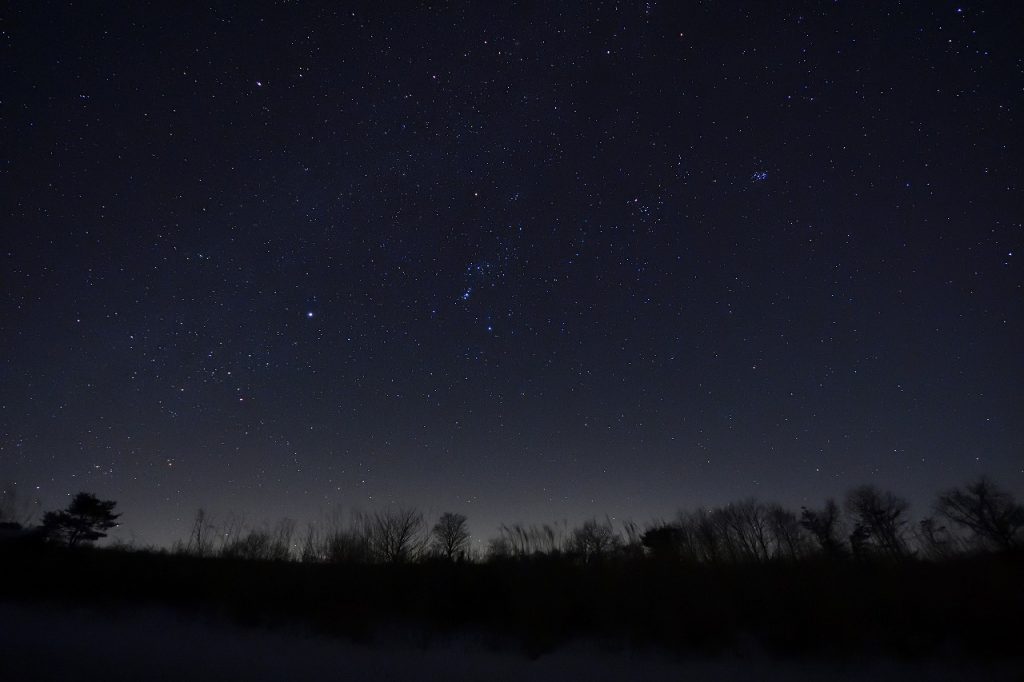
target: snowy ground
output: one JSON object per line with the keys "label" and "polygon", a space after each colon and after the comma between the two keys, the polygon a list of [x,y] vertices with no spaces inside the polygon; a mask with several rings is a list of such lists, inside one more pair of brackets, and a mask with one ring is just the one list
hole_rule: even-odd
{"label": "snowy ground", "polygon": [[513,652],[493,651],[470,638],[422,648],[397,640],[389,645],[364,646],[340,640],[289,632],[248,629],[229,624],[187,620],[168,611],[101,613],[0,604],[0,680],[184,680],[188,682],[240,680],[488,680],[583,680],[706,681],[765,680],[772,682],[815,680],[937,680],[1024,680],[1024,664],[944,661],[905,662],[886,660],[835,662],[781,660],[757,656],[707,660],[677,659],[661,654],[599,651],[594,647],[576,645],[533,660]]}

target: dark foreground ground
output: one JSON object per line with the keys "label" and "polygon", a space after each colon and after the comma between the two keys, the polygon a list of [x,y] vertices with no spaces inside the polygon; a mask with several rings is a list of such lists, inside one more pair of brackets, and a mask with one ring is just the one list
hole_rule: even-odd
{"label": "dark foreground ground", "polygon": [[777,682],[817,680],[926,681],[990,680],[994,682],[1024,679],[1024,661],[980,661],[946,657],[906,660],[883,657],[864,657],[838,661],[815,658],[780,658],[752,651],[709,658],[674,656],[661,651],[605,650],[583,642],[572,642],[537,658],[512,650],[495,650],[478,638],[463,635],[423,647],[395,632],[388,640],[362,644],[306,633],[243,627],[232,623],[200,620],[167,610],[106,611],[0,604],[0,679],[13,681],[50,680],[147,680],[162,681],[289,680],[360,681],[411,680],[450,681],[575,680],[714,681],[759,680]]}
{"label": "dark foreground ground", "polygon": [[552,558],[479,564],[424,563],[404,566],[334,565],[245,561],[108,550],[60,550],[43,548],[0,555],[0,680],[282,680],[287,679],[368,680],[1024,680],[1024,565],[1019,557],[974,557],[941,562],[860,563],[850,561],[708,566],[658,562],[645,558],[592,565]]}

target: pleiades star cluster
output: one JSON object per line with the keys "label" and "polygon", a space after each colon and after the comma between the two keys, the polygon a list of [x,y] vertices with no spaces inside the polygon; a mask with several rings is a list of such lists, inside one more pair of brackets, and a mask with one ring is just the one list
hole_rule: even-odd
{"label": "pleiades star cluster", "polygon": [[936,491],[986,473],[1019,496],[1024,490],[1021,159],[1022,11],[1016,3],[696,2],[248,2],[14,3],[0,15],[0,482],[43,509],[62,506],[80,489],[119,501],[122,540],[163,546],[185,536],[196,508],[255,524],[399,504],[466,514],[478,539],[505,522],[672,517],[676,510],[753,496],[799,507],[869,481],[907,496],[921,514]]}

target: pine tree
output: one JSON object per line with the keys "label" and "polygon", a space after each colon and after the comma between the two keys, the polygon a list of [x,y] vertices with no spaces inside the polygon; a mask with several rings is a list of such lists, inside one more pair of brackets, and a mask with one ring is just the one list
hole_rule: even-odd
{"label": "pine tree", "polygon": [[43,529],[46,537],[50,540],[71,547],[84,543],[90,543],[106,536],[106,531],[118,525],[116,520],[120,515],[112,512],[117,502],[100,500],[91,493],[82,492],[77,494],[66,510],[46,512],[43,519]]}

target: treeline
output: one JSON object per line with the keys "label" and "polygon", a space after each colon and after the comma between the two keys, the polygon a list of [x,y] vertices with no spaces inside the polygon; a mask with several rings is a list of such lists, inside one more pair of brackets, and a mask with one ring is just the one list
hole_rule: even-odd
{"label": "treeline", "polygon": [[911,558],[941,560],[963,555],[1020,550],[1024,541],[1024,507],[1009,493],[985,478],[938,494],[930,515],[914,522],[907,500],[869,484],[852,489],[841,502],[828,498],[820,508],[802,507],[799,512],[776,504],[750,499],[721,506],[680,512],[674,519],[642,525],[629,521],[616,524],[610,519],[590,519],[573,528],[566,524],[502,525],[483,547],[472,544],[466,516],[446,511],[432,524],[415,508],[389,508],[371,513],[353,512],[347,519],[337,516],[299,529],[294,521],[286,519],[271,527],[252,529],[236,516],[216,525],[201,509],[196,515],[187,539],[176,544],[172,551],[188,555],[322,563],[405,563],[439,560],[479,562],[548,557],[583,562],[644,558],[706,564],[794,561],[813,558],[895,560]]}
{"label": "treeline", "polygon": [[1023,609],[1024,511],[1011,494],[984,479],[939,494],[925,519],[912,519],[905,499],[867,485],[851,490],[844,498],[797,510],[754,500],[683,512],[670,520],[643,525],[594,518],[579,524],[504,525],[486,542],[473,542],[465,516],[449,512],[429,520],[418,510],[394,508],[334,517],[302,527],[291,521],[251,529],[237,516],[216,520],[200,512],[175,548],[151,552],[117,545],[89,550],[118,520],[114,502],[82,493],[65,509],[48,513],[38,527],[6,520],[0,546],[5,579],[0,581],[0,600],[114,608],[163,605],[202,616],[225,616],[245,625],[302,627],[371,642],[403,627],[424,640],[469,632],[539,654],[583,637],[617,646],[654,645],[674,651],[713,654],[755,647],[785,655],[854,655],[882,651],[903,655],[934,655],[953,650],[984,659],[1019,655],[1019,616]]}
{"label": "treeline", "polygon": [[[753,499],[677,513],[675,519],[640,525],[630,520],[616,524],[610,519],[590,519],[572,528],[567,523],[502,525],[486,543],[473,543],[466,516],[448,511],[432,522],[414,508],[389,508],[370,513],[352,512],[347,519],[338,514],[300,529],[295,521],[286,518],[271,527],[249,528],[242,518],[233,516],[217,524],[202,510],[198,510],[186,539],[175,543],[171,551],[192,556],[318,563],[408,563],[431,560],[480,562],[553,556],[585,563],[616,559],[645,558],[706,564],[792,561],[820,557],[835,559],[944,559],[971,554],[1015,551],[1024,547],[1024,507],[1008,492],[986,478],[939,493],[928,516],[914,521],[906,499],[868,484],[852,489],[841,502],[828,498],[820,508],[803,507],[798,511]],[[11,503],[13,496],[0,497],[0,539],[16,538],[72,547],[101,539],[118,523],[114,503],[80,492],[64,510],[46,512],[40,525],[32,527]]]}

